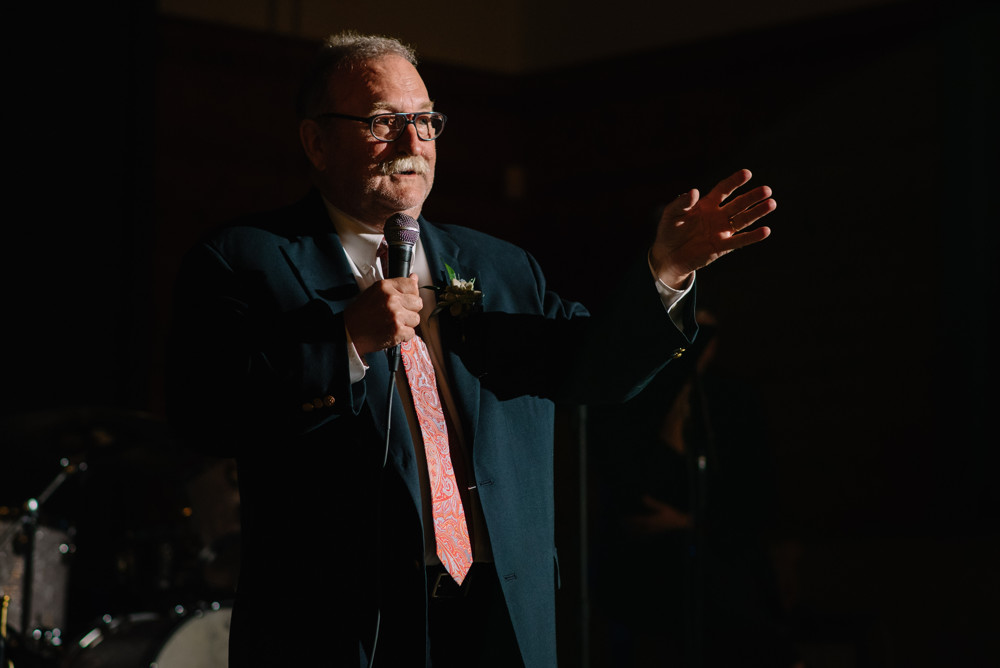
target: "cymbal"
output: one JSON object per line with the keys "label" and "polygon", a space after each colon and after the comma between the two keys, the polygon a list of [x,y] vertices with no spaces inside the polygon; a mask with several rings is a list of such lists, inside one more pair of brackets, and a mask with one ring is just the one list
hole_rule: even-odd
{"label": "cymbal", "polygon": [[74,516],[83,512],[82,495],[103,496],[110,491],[104,487],[125,488],[143,503],[150,502],[158,506],[156,496],[169,497],[186,481],[217,459],[186,449],[180,440],[172,437],[164,420],[150,413],[112,406],[77,406],[62,409],[38,411],[0,418],[0,505],[18,509],[27,499],[37,497],[62,474],[70,473],[53,494],[50,512],[57,505],[61,516]]}
{"label": "cymbal", "polygon": [[118,433],[126,433],[132,437],[140,437],[163,443],[171,441],[165,421],[149,412],[111,406],[75,406],[51,410],[42,410],[12,415],[0,416],[0,437],[6,442],[46,441],[76,430],[101,428]]}

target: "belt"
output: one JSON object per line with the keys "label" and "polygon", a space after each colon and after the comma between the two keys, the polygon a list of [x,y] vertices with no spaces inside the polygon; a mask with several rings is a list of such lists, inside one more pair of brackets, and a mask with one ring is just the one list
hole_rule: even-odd
{"label": "belt", "polygon": [[438,564],[426,566],[426,571],[428,594],[430,599],[460,599],[474,596],[476,591],[483,588],[482,580],[495,570],[494,564],[475,561],[460,586],[445,569],[443,565]]}

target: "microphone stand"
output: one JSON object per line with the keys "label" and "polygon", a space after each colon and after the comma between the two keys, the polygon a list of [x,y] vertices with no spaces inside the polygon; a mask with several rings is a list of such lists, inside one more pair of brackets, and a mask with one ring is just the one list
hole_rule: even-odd
{"label": "microphone stand", "polygon": [[691,636],[689,644],[690,657],[689,664],[692,668],[701,668],[704,664],[706,576],[706,553],[708,546],[709,461],[714,449],[714,432],[708,405],[708,400],[700,372],[696,369],[691,377],[691,398],[692,417],[697,420],[698,429],[690,440],[691,514],[694,528],[692,568],[693,572],[692,583],[693,596],[691,602]]}

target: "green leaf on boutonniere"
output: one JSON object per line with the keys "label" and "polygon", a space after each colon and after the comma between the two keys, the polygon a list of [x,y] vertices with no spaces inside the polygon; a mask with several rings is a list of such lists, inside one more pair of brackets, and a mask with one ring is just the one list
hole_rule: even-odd
{"label": "green leaf on boutonniere", "polygon": [[456,273],[449,265],[445,264],[447,280],[446,284],[442,286],[425,286],[435,290],[438,300],[432,316],[446,309],[455,317],[463,317],[481,308],[482,292],[475,289],[475,278],[467,280],[458,277]]}

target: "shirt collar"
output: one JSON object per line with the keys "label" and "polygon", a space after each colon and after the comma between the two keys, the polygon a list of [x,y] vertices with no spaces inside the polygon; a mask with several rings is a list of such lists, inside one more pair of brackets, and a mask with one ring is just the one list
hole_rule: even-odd
{"label": "shirt collar", "polygon": [[330,218],[341,241],[343,248],[354,264],[359,268],[375,266],[378,248],[383,239],[383,232],[354,218],[335,207],[324,196],[323,200]]}

